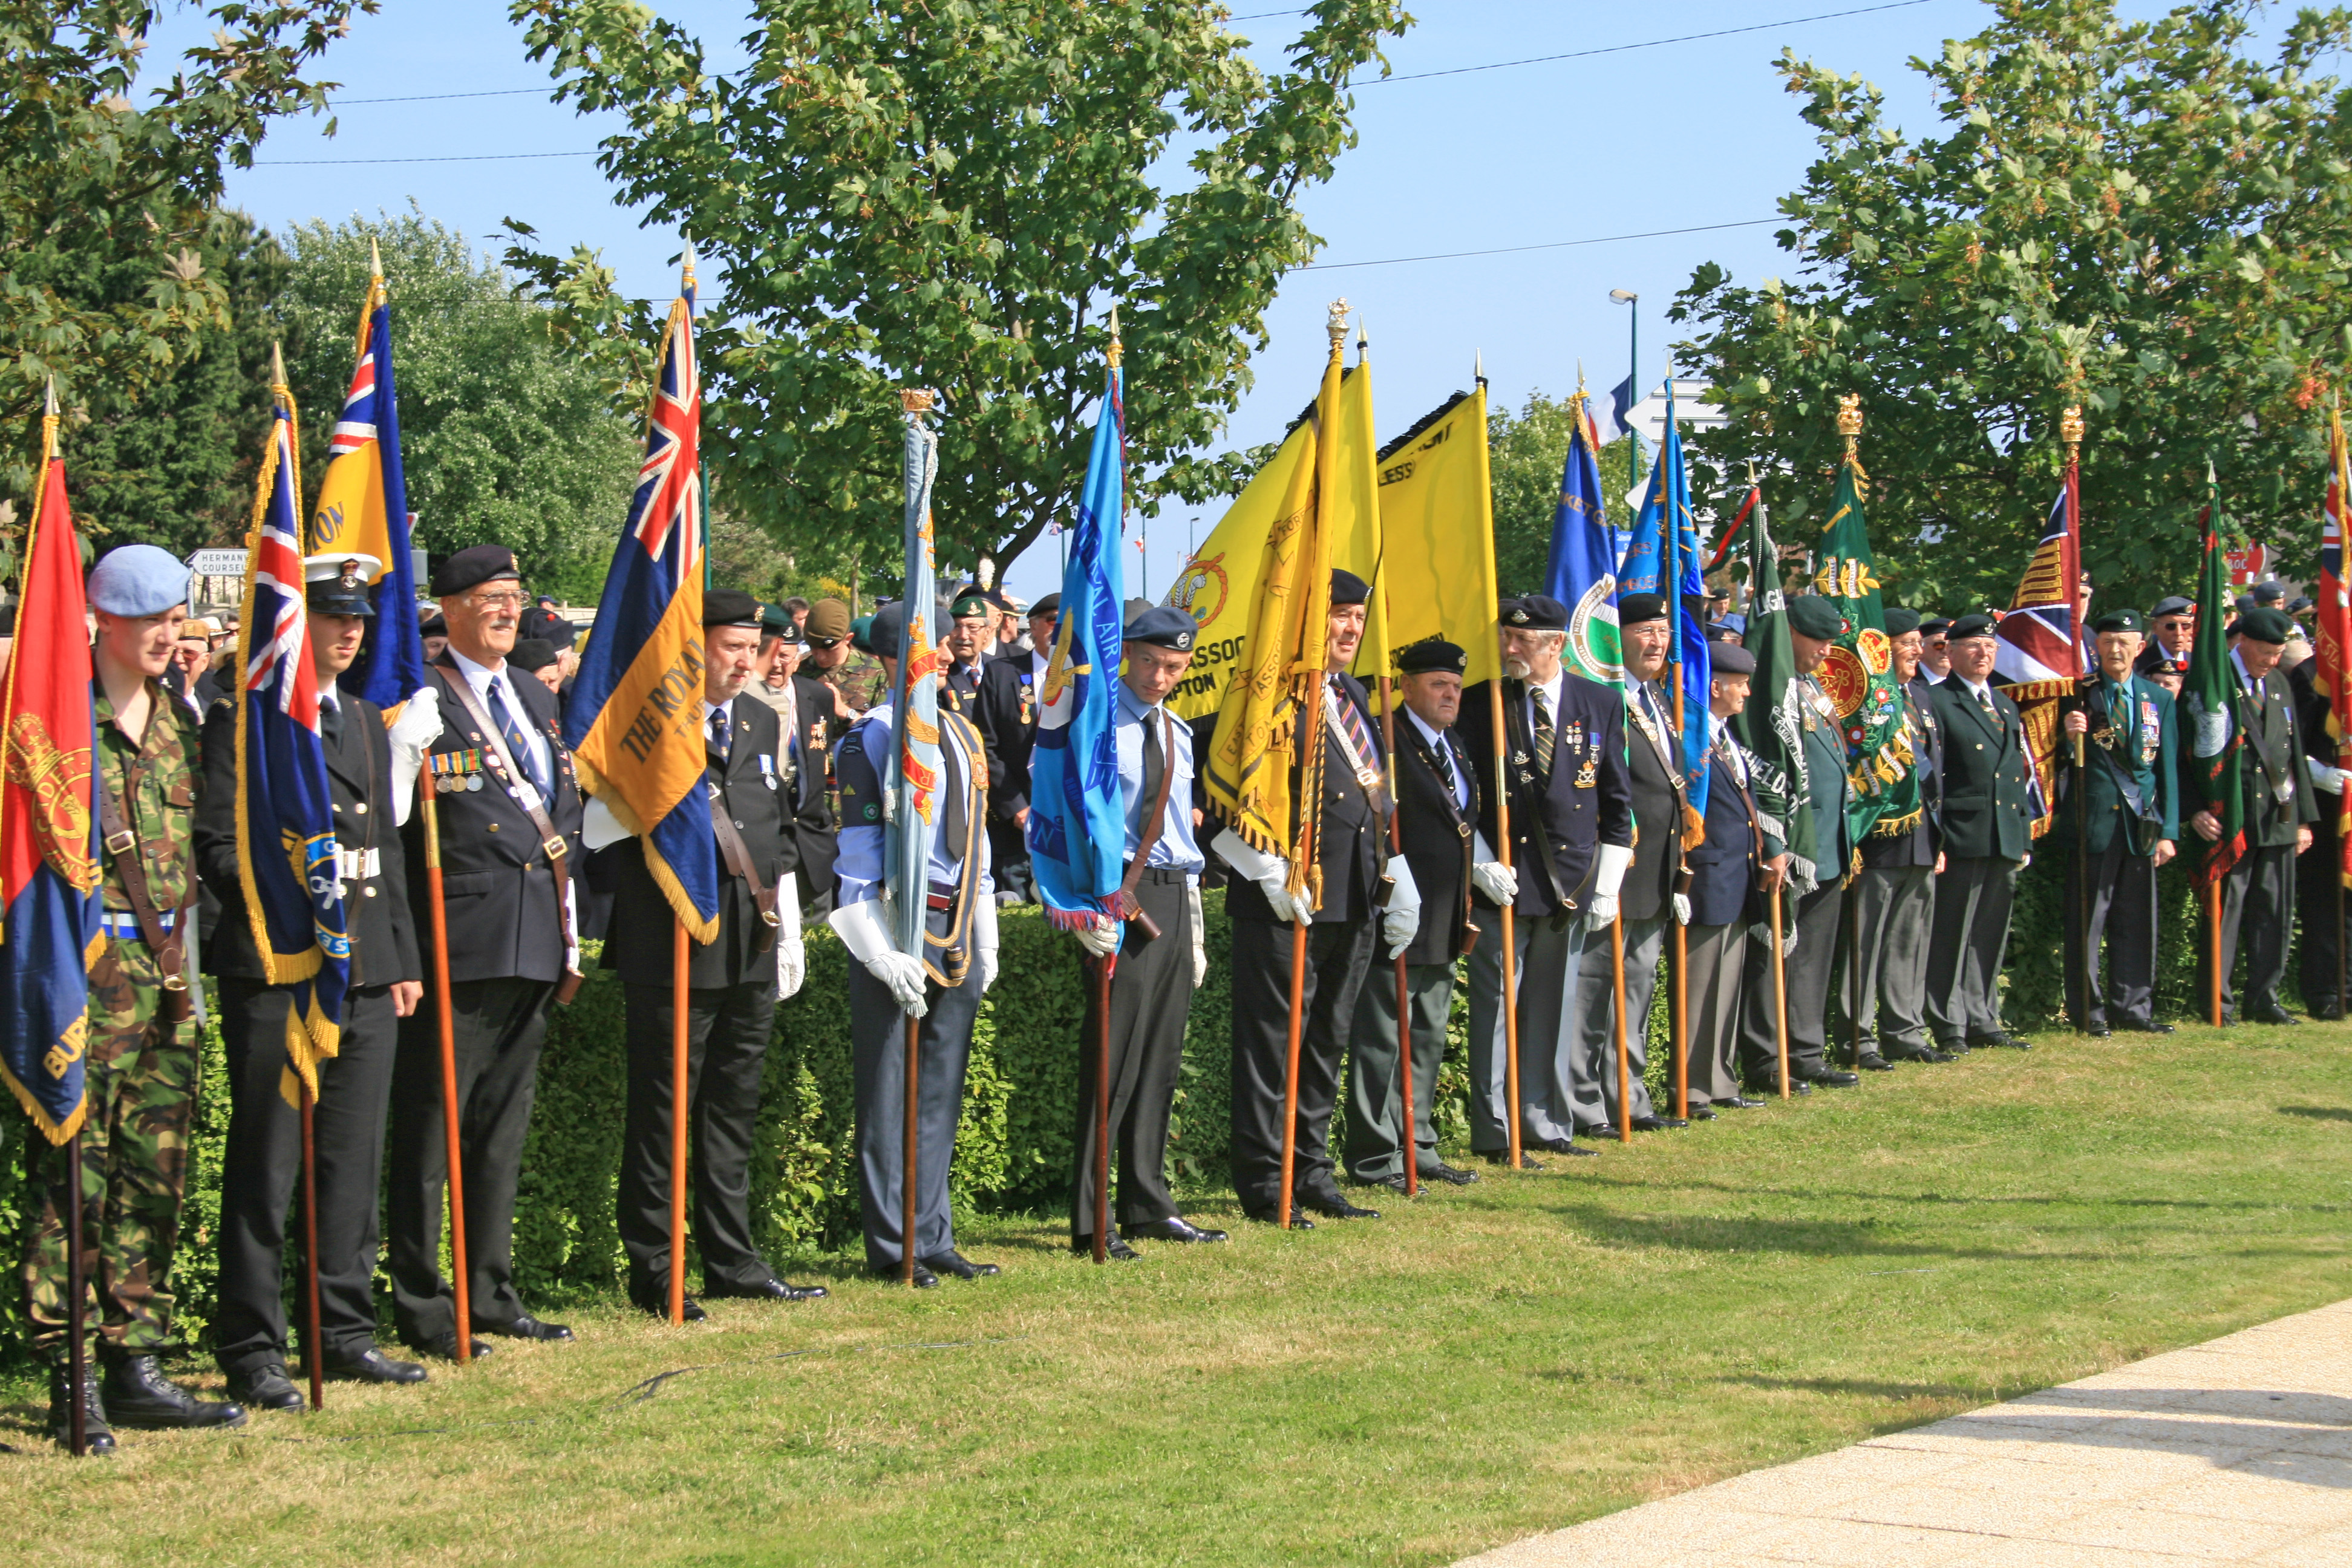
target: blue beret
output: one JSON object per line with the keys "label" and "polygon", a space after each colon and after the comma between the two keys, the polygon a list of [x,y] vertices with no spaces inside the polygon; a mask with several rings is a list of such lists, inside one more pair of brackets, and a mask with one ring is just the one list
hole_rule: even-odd
{"label": "blue beret", "polygon": [[1187,652],[1192,651],[1198,630],[1197,624],[1186,611],[1178,607],[1162,605],[1150,607],[1127,623],[1123,636],[1125,641],[1141,643]]}
{"label": "blue beret", "polygon": [[161,548],[148,544],[132,544],[115,549],[97,563],[88,581],[88,599],[94,609],[118,617],[142,617],[157,615],[186,603],[190,568]]}

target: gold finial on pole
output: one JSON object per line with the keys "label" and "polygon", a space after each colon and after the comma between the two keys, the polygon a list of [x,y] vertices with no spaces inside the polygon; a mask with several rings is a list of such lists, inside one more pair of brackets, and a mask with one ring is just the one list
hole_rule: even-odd
{"label": "gold finial on pole", "polygon": [[696,252],[690,238],[682,237],[683,248],[682,266],[682,288],[690,289],[696,285]]}
{"label": "gold finial on pole", "polygon": [[2073,456],[2072,448],[2078,447],[2084,437],[2084,424],[2080,405],[2069,405],[2063,409],[2059,423],[2059,432],[2062,442],[2069,448],[2070,461]]}
{"label": "gold finial on pole", "polygon": [[1355,317],[1357,331],[1356,347],[1360,362],[1369,350],[1368,326],[1360,312],[1357,312]]}
{"label": "gold finial on pole", "polygon": [[60,421],[59,405],[55,389],[54,375],[46,378],[42,426],[43,460],[45,464],[56,456],[56,434]]}
{"label": "gold finial on pole", "polygon": [[935,395],[929,389],[900,389],[899,395],[902,404],[902,411],[908,416],[919,416],[931,412]]}
{"label": "gold finial on pole", "polygon": [[1109,318],[1109,341],[1107,355],[1108,363],[1110,368],[1119,368],[1123,360],[1123,344],[1120,332],[1118,304],[1114,302],[1111,307]]}
{"label": "gold finial on pole", "polygon": [[287,394],[289,390],[282,355],[282,343],[273,340],[272,357],[272,391],[280,394]]}
{"label": "gold finial on pole", "polygon": [[1858,439],[1863,427],[1864,419],[1860,407],[1860,395],[1851,393],[1842,395],[1835,426],[1845,442],[1847,460],[1855,458]]}
{"label": "gold finial on pole", "polygon": [[1344,342],[1349,309],[1347,301],[1343,296],[1329,306],[1327,322],[1327,331],[1333,352],[1338,352]]}
{"label": "gold finial on pole", "polygon": [[371,236],[371,267],[372,278],[380,284],[383,276],[378,238]]}

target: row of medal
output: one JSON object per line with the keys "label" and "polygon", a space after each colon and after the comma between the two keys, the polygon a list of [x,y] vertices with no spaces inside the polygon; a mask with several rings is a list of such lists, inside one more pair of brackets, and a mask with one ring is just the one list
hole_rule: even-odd
{"label": "row of medal", "polygon": [[478,793],[486,787],[486,774],[500,771],[498,763],[486,750],[473,749],[427,754],[436,791]]}

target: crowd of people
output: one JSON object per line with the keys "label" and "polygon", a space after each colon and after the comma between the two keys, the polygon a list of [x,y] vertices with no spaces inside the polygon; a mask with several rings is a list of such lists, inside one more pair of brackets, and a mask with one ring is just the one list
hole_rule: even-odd
{"label": "crowd of people", "polygon": [[[1211,795],[1216,729],[1170,713],[1199,630],[1181,608],[1129,605],[1114,731],[1128,869],[1113,916],[1064,922],[1088,955],[1118,954],[1108,989],[1087,988],[1071,1183],[1074,1251],[1225,1241],[1184,1215],[1167,1178],[1167,1143],[1190,1007],[1210,968],[1201,889],[1225,887],[1232,997],[1231,1184],[1247,1220],[1298,1226],[1379,1217],[1360,1197],[1480,1180],[1441,1156],[1434,1113],[1455,987],[1467,984],[1470,1159],[1528,1169],[1912,1064],[2028,1043],[2003,1026],[1999,987],[2017,876],[2038,843],[2083,841],[2070,1012],[2089,1033],[2169,1030],[2155,1013],[2156,873],[2184,838],[2223,831],[2196,786],[2172,692],[2194,628],[2186,600],[2093,621],[2097,668],[2064,704],[2063,732],[2084,742],[2053,839],[2037,840],[2026,725],[1994,678],[1994,618],[1885,613],[1922,809],[1858,843],[1847,839],[1849,768],[1836,711],[1814,674],[1846,626],[1831,600],[1801,595],[1784,609],[1802,767],[1786,775],[1750,751],[1754,625],[1718,624],[1710,649],[1710,786],[1695,806],[1664,689],[1677,605],[1644,594],[1621,597],[1622,689],[1564,668],[1568,608],[1540,594],[1507,601],[1492,630],[1504,676],[1466,688],[1467,649],[1434,637],[1396,652],[1391,714],[1356,676],[1368,585],[1333,572],[1320,715],[1292,729],[1291,799],[1315,792],[1312,878],[1221,824]],[[947,1192],[973,1022],[999,967],[998,907],[1029,899],[1028,784],[1059,607],[965,584],[939,606],[764,604],[728,587],[704,594],[705,780],[723,885],[716,937],[690,952],[687,1106],[673,1104],[671,910],[646,854],[585,795],[561,723],[572,658],[571,622],[526,598],[510,552],[482,544],[437,563],[424,632],[441,731],[405,755],[374,706],[337,688],[368,636],[376,562],[330,553],[308,563],[310,632],[352,951],[339,1052],[320,1065],[314,1113],[319,1338],[302,1354],[330,1378],[402,1385],[503,1340],[569,1341],[517,1291],[510,1247],[517,1184],[549,1009],[575,990],[585,942],[625,992],[627,1090],[617,1207],[631,1303],[667,1317],[684,1262],[670,1253],[672,1118],[690,1118],[698,1321],[714,1297],[807,1302],[826,1289],[783,1280],[758,1248],[748,1194],[764,1054],[805,968],[803,922],[824,918],[849,952],[858,1187],[867,1268],[925,1288],[999,1272],[959,1250]],[[132,544],[100,557],[89,576],[106,939],[90,977],[79,1237],[67,1237],[64,1151],[50,1152],[23,1277],[60,1442],[76,1401],[98,1452],[120,1427],[221,1427],[305,1403],[291,1377],[283,1260],[302,1139],[286,1056],[291,994],[254,946],[238,865],[236,710],[215,662],[225,627],[187,619],[188,570],[158,548]],[[2249,600],[2231,626],[2247,848],[2223,882],[2218,949],[2232,1010],[2280,1023],[2287,934],[2302,899],[2307,1005],[2341,1017],[2334,885],[2312,843],[2336,833],[2317,797],[2343,790],[2289,614]],[[221,1026],[230,1089],[213,1341],[228,1398],[205,1399],[163,1375],[205,993]],[[935,616],[941,762],[921,955],[885,929],[885,784],[898,666],[915,615]],[[1646,1089],[1646,1018],[1675,932],[1685,1053],[1664,1104]],[[906,1193],[905,1021],[917,1016],[916,1192]],[[443,1268],[452,1122],[464,1195],[454,1270]],[[100,1354],[78,1384],[62,1352],[76,1311],[96,1328]],[[395,1335],[413,1361],[380,1346],[373,1280],[383,1263]],[[1096,1201],[1105,1070],[1116,1185]],[[87,1302],[68,1298],[69,1248],[84,1258]]]}

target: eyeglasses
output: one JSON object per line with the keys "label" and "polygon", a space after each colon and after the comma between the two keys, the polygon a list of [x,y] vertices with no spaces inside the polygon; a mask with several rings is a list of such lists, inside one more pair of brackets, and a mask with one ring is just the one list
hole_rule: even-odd
{"label": "eyeglasses", "polygon": [[486,610],[506,609],[511,611],[520,610],[524,602],[523,595],[518,592],[497,594],[477,594],[470,596],[469,601],[476,607]]}

